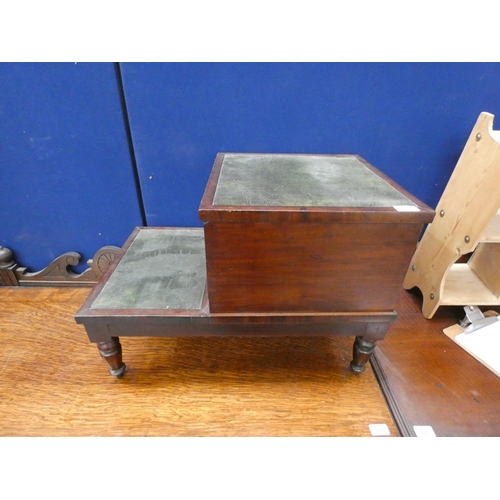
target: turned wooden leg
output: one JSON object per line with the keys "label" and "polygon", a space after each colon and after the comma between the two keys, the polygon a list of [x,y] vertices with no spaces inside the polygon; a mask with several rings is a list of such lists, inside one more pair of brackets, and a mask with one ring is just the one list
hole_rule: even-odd
{"label": "turned wooden leg", "polygon": [[353,359],[350,365],[352,371],[356,373],[360,373],[365,370],[365,366],[367,362],[372,354],[376,345],[376,341],[366,340],[361,336],[357,336],[354,343],[353,350]]}
{"label": "turned wooden leg", "polygon": [[122,348],[118,337],[112,337],[110,341],[96,343],[100,354],[109,367],[109,373],[113,376],[120,378],[123,376],[126,368],[126,366],[122,361]]}

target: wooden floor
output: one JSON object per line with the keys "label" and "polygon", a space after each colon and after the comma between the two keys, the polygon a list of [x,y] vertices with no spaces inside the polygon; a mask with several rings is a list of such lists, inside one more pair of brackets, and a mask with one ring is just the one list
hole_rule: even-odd
{"label": "wooden floor", "polygon": [[[415,426],[431,426],[436,436],[461,437],[500,437],[500,378],[465,351],[443,333],[443,329],[455,324],[466,316],[463,307],[441,307],[430,321],[421,314],[422,299],[417,289],[411,293],[402,289],[397,307],[399,318],[390,327],[384,340],[377,344],[377,359],[390,386],[391,395],[397,403],[407,427],[411,432]],[[490,309],[500,312],[500,307],[481,307],[483,311]]]}
{"label": "wooden floor", "polygon": [[73,316],[91,290],[83,288],[44,288],[0,287],[0,435],[5,436],[371,436],[369,424],[386,424],[392,436],[398,436],[398,432],[370,366],[360,375],[353,375],[349,368],[353,338],[321,338],[225,339],[203,338],[196,339],[126,338],[121,340],[128,371],[121,381],[110,376],[94,345],[89,343],[84,328],[74,322]]}

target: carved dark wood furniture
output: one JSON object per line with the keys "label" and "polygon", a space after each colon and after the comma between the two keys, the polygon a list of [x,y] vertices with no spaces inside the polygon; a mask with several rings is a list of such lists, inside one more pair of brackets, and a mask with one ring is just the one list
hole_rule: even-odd
{"label": "carved dark wood furniture", "polygon": [[40,287],[50,286],[67,287],[93,287],[101,277],[111,262],[120,251],[120,247],[110,246],[102,247],[87,263],[90,267],[79,274],[71,269],[80,263],[81,255],[76,252],[68,252],[56,258],[45,268],[37,272],[28,272],[27,268],[19,266],[14,259],[13,253],[10,249],[0,246],[0,286],[17,286]]}
{"label": "carved dark wood furniture", "polygon": [[125,370],[121,355],[120,336],[347,335],[356,336],[351,367],[354,372],[362,372],[378,340],[383,338],[390,322],[396,318],[395,306],[405,273],[424,223],[432,221],[434,212],[357,155],[298,155],[218,154],[198,212],[205,228],[137,228],[76,315],[76,321],[84,325],[91,341],[96,343],[112,374],[119,377]]}

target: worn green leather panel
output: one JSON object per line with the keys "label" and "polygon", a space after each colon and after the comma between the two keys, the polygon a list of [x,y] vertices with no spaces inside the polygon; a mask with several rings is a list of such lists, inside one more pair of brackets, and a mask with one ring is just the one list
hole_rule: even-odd
{"label": "worn green leather panel", "polygon": [[246,154],[225,154],[213,204],[221,206],[281,206],[334,207],[390,207],[404,205],[416,206],[413,202],[368,168],[354,156],[342,157],[314,155]]}
{"label": "worn green leather panel", "polygon": [[92,306],[92,309],[200,309],[206,281],[206,267],[203,229],[180,229],[141,229]]}

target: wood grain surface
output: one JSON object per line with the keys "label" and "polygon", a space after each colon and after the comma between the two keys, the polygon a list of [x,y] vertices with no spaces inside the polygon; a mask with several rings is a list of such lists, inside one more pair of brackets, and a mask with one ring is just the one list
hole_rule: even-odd
{"label": "wood grain surface", "polygon": [[[411,261],[403,285],[408,290],[418,286],[423,296],[422,312],[426,318],[431,318],[441,304],[466,305],[485,305],[481,298],[477,298],[477,285],[482,284],[480,280],[469,285],[469,280],[465,280],[456,287],[447,282],[451,277],[456,284],[456,276],[449,276],[454,269],[453,264],[462,256],[474,251],[483,238],[495,240],[499,236],[492,235],[489,228],[497,228],[495,221],[500,205],[500,191],[498,187],[500,180],[500,131],[493,131],[494,115],[483,111],[479,116],[435,210],[438,215],[426,229]],[[497,298],[496,305],[500,304],[498,298],[483,284],[484,291],[480,292],[481,296],[490,294],[490,300],[485,303],[492,304],[491,298]]]}
{"label": "wood grain surface", "polygon": [[292,224],[246,223],[206,223],[204,227],[207,262],[207,279],[211,313],[237,312],[358,311],[389,311],[394,309],[408,264],[413,254],[421,228],[420,224],[346,224],[296,223]]}
{"label": "wood grain surface", "polygon": [[119,380],[109,376],[94,344],[90,343],[83,327],[75,323],[73,316],[89,293],[89,289],[4,287],[0,292],[0,435],[5,436],[370,436],[369,424],[386,423],[393,437],[398,433],[370,367],[360,376],[351,373],[349,367],[353,338],[306,337],[282,338],[125,338],[121,340],[128,369],[124,378]]}
{"label": "wood grain surface", "polygon": [[425,319],[421,311],[422,299],[419,291],[409,292],[402,290],[397,307],[399,319],[391,324],[383,341],[378,343],[377,359],[383,370],[391,388],[393,397],[397,402],[409,426],[431,426],[437,436],[500,436],[500,379],[444,334],[443,329],[452,325],[465,317],[463,307],[451,306],[439,308],[431,320]]}

